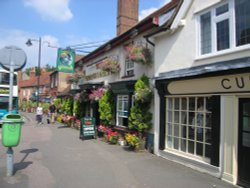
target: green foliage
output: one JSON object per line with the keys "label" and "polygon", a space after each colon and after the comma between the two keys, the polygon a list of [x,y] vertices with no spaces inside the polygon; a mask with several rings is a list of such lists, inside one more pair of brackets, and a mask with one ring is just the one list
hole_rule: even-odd
{"label": "green foliage", "polygon": [[65,100],[64,99],[61,107],[61,110],[62,112],[67,114],[68,115],[72,115],[73,100],[72,97],[67,97]]}
{"label": "green foliage", "polygon": [[79,102],[76,100],[74,100],[73,105],[73,114],[77,115],[78,110],[79,108],[78,109]]}
{"label": "green foliage", "polygon": [[26,67],[25,72],[29,77],[30,75],[30,71],[31,73],[32,68],[27,68]]}
{"label": "green foliage", "polygon": [[141,103],[146,103],[151,101],[152,97],[152,92],[149,85],[149,80],[147,76],[143,75],[142,76],[136,83],[135,86],[135,100]]}
{"label": "green foliage", "polygon": [[114,108],[113,104],[114,104],[113,98],[113,94],[110,90],[108,91],[107,91],[99,101],[99,110],[101,122],[105,125],[110,125],[113,118],[113,112]]}
{"label": "green foliage", "polygon": [[57,69],[55,67],[51,66],[48,64],[46,64],[45,69],[47,72],[55,71]]}
{"label": "green foliage", "polygon": [[41,68],[37,67],[35,67],[35,75],[37,76],[41,75]]}
{"label": "green foliage", "polygon": [[152,114],[153,113],[149,112],[150,104],[152,97],[152,92],[149,86],[149,80],[147,76],[144,75],[136,82],[135,87],[135,99],[134,106],[132,106],[130,110],[129,123],[128,127],[131,129],[134,129],[142,133],[146,130],[149,130],[152,126],[151,119],[152,121]]}
{"label": "green foliage", "polygon": [[59,98],[57,98],[53,100],[53,102],[56,108],[59,109],[61,106],[62,100]]}
{"label": "green foliage", "polygon": [[152,113],[148,111],[148,109],[142,107],[140,104],[136,103],[135,104],[130,110],[129,123],[129,125],[128,125],[130,129],[135,129],[140,132],[142,133],[143,132],[146,130],[149,130],[152,126],[151,119],[152,121]]}

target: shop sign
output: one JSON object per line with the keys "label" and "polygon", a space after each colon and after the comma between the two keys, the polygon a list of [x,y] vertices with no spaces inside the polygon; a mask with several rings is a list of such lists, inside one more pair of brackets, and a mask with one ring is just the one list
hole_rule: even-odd
{"label": "shop sign", "polygon": [[243,74],[227,75],[225,76],[211,77],[194,79],[179,81],[172,82],[167,85],[167,90],[172,94],[185,94],[212,93],[222,93],[243,92],[250,92],[250,73],[247,73]]}
{"label": "shop sign", "polygon": [[80,134],[80,138],[84,139],[86,137],[94,137],[94,139],[96,135],[96,131],[95,118],[91,117],[84,117],[83,119],[82,117],[81,123]]}

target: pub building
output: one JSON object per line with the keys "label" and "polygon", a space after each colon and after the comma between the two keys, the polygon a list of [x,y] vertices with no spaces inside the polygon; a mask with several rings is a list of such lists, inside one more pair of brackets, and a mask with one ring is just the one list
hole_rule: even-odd
{"label": "pub building", "polygon": [[250,157],[250,57],[237,59],[209,64],[167,72],[161,73],[155,79],[155,83],[159,98],[159,112],[160,116],[159,125],[159,147],[158,154],[167,158],[201,170],[228,181],[234,182],[237,177],[241,185],[248,185],[244,183],[249,183],[250,165],[249,161]]}

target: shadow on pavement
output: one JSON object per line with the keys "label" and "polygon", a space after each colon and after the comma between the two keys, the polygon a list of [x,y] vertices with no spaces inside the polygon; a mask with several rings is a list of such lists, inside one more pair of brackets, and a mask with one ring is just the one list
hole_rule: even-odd
{"label": "shadow on pavement", "polygon": [[30,153],[34,153],[38,151],[38,149],[34,148],[31,149],[28,149],[20,151],[20,153],[24,153],[25,154],[24,156],[19,163],[14,164],[14,174],[18,171],[26,168],[34,162],[29,161],[25,162],[24,161],[28,156]]}
{"label": "shadow on pavement", "polygon": [[14,164],[14,173],[15,175],[17,171],[22,170],[26,168],[30,165],[34,163],[30,161],[26,162],[21,162]]}
{"label": "shadow on pavement", "polygon": [[62,125],[64,126],[59,126],[58,129],[67,128],[71,128],[68,126]]}

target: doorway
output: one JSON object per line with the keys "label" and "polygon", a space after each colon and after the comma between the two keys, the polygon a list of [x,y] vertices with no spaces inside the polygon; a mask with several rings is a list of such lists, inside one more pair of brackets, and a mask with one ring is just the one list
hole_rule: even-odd
{"label": "doorway", "polygon": [[239,99],[239,131],[238,150],[238,184],[245,187],[250,187],[250,161],[249,163],[250,157],[250,98],[245,98],[243,99]]}

